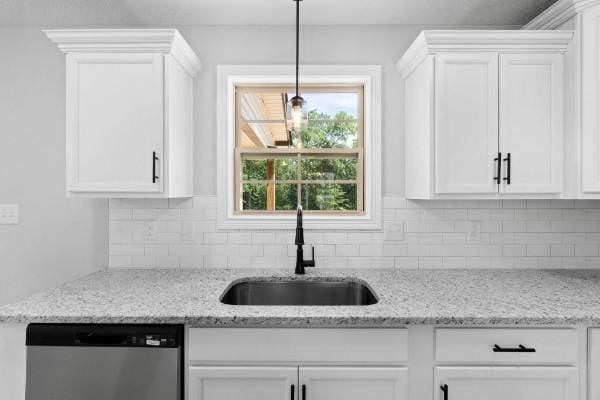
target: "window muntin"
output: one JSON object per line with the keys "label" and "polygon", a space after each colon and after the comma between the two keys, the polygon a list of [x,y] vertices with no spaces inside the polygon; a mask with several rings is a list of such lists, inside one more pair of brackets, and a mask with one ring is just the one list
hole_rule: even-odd
{"label": "window muntin", "polygon": [[286,101],[292,94],[292,87],[260,86],[236,86],[236,108],[235,201],[237,214],[258,213],[291,213],[299,202],[308,213],[364,214],[363,133],[363,87],[346,85],[302,87],[301,92],[307,103],[308,124],[301,136],[287,130],[286,119]]}

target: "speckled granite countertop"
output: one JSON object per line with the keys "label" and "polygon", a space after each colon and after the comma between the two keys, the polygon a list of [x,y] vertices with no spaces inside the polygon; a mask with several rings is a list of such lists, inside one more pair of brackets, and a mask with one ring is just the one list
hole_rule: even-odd
{"label": "speckled granite countertop", "polygon": [[[195,270],[169,269],[113,269],[99,272],[32,296],[20,302],[0,307],[0,322],[11,323],[45,322],[60,323],[183,323],[195,326],[395,326],[411,324],[476,325],[555,325],[600,324],[600,271],[567,270],[327,270],[316,268],[307,271],[307,275],[299,278],[295,277],[292,270],[229,270],[217,269]],[[328,307],[312,306],[297,307],[285,306],[234,306],[221,304],[219,298],[231,282],[246,277],[280,279],[328,279],[332,278],[361,279],[368,283],[380,299],[376,305],[355,307],[345,306]]]}

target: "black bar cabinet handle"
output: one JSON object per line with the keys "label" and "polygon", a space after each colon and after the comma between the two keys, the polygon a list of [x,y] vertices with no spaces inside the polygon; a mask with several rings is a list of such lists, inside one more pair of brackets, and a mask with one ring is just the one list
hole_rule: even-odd
{"label": "black bar cabinet handle", "polygon": [[293,383],[291,386],[291,400],[294,400],[295,394],[295,386]]}
{"label": "black bar cabinet handle", "polygon": [[306,386],[304,383],[302,386],[302,400],[306,400]]}
{"label": "black bar cabinet handle", "polygon": [[494,181],[499,185],[501,182],[501,169],[502,159],[501,154],[499,151],[498,154],[497,158],[494,158],[495,164],[496,162],[496,176],[494,176]]}
{"label": "black bar cabinet handle", "polygon": [[442,385],[440,387],[441,391],[442,389],[443,395],[443,400],[448,400],[448,385],[446,384]]}
{"label": "black bar cabinet handle", "polygon": [[511,183],[511,153],[507,153],[507,157],[504,160],[502,160],[507,162],[507,176],[503,178],[504,182],[505,180],[508,185],[512,184]]}
{"label": "black bar cabinet handle", "polygon": [[156,157],[156,152],[153,152],[152,155],[152,182],[155,183],[158,178],[158,177],[156,174],[156,162],[158,159],[157,155]]}
{"label": "black bar cabinet handle", "polygon": [[532,347],[527,347],[521,344],[518,345],[518,347],[509,348],[507,347],[502,347],[496,344],[494,344],[493,348],[493,352],[517,353],[531,353],[536,352],[536,349]]}

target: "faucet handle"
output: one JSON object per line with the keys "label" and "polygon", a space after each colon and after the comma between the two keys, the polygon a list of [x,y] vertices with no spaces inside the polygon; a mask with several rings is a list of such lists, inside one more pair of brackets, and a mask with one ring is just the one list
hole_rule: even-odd
{"label": "faucet handle", "polygon": [[311,246],[312,253],[312,257],[311,260],[308,260],[304,262],[306,267],[315,267],[315,250],[314,246]]}

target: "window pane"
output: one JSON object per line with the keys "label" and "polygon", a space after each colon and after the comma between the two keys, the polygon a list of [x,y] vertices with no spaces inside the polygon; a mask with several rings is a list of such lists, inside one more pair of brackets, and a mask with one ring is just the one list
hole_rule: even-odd
{"label": "window pane", "polygon": [[242,92],[239,97],[239,106],[240,125],[238,128],[238,143],[241,147],[250,148],[288,147],[288,134],[285,121],[285,91],[274,89],[261,88],[258,90],[253,90],[249,92]]}
{"label": "window pane", "polygon": [[357,207],[356,184],[303,184],[301,190],[301,199],[302,205],[305,210],[318,210],[341,211],[356,211]]}
{"label": "window pane", "polygon": [[346,120],[347,116],[337,115],[333,121],[311,121],[311,116],[316,112],[312,111],[309,114],[309,121],[307,127],[302,134],[302,146],[305,148],[358,148],[358,125],[356,121],[352,120]]}
{"label": "window pane", "polygon": [[320,119],[334,119],[337,114],[342,114],[354,119],[358,119],[359,97],[359,93],[355,91],[353,92],[340,92],[334,91],[328,92],[309,92],[301,93],[306,102],[306,106],[308,110],[317,110],[321,117]]}
{"label": "window pane", "polygon": [[276,184],[275,189],[275,210],[295,210],[297,205],[297,184]]}
{"label": "window pane", "polygon": [[[239,170],[236,180],[241,195],[237,202],[239,211],[294,211],[299,201],[305,210],[322,211],[356,211],[364,193],[357,193],[357,189],[363,187],[363,178],[359,173],[359,159],[362,153],[363,101],[363,88],[359,85],[319,85],[300,87],[300,93],[305,101],[303,108],[307,123],[303,132],[291,132],[289,101],[296,93],[292,86],[262,85],[241,85],[236,87],[236,147],[240,153],[237,163]],[[343,152],[338,149],[352,149],[348,152]]]}
{"label": "window pane", "polygon": [[267,159],[242,159],[242,180],[267,180]]}
{"label": "window pane", "polygon": [[275,159],[275,180],[297,180],[297,159],[287,159],[283,158],[281,159]]}
{"label": "window pane", "polygon": [[349,158],[303,158],[302,161],[301,175],[303,180],[357,180],[357,168],[358,162],[357,157],[351,157]]}
{"label": "window pane", "polygon": [[240,147],[245,148],[263,148],[284,147],[288,147],[288,136],[285,123],[280,121],[268,122],[263,121],[259,122],[246,121],[242,119],[241,136],[241,140]]}
{"label": "window pane", "polygon": [[242,184],[242,210],[267,210],[267,184]]}

